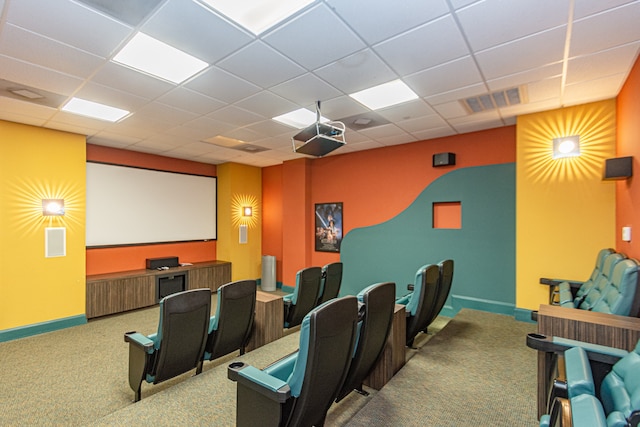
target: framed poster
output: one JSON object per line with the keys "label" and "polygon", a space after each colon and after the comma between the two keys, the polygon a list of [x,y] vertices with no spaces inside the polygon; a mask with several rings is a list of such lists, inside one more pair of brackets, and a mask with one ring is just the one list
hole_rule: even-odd
{"label": "framed poster", "polygon": [[343,204],[341,203],[325,203],[315,204],[315,250],[323,252],[340,252],[340,245],[342,240],[343,216]]}

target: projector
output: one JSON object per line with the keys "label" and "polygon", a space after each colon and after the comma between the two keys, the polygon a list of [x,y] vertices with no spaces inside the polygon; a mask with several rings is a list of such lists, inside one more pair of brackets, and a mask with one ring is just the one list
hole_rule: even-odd
{"label": "projector", "polygon": [[[339,122],[330,122],[324,123],[316,122],[298,133],[292,139],[293,148],[295,152],[312,156],[321,157],[345,145],[344,135],[345,127],[343,123]],[[296,147],[296,141],[300,141],[304,143]]]}

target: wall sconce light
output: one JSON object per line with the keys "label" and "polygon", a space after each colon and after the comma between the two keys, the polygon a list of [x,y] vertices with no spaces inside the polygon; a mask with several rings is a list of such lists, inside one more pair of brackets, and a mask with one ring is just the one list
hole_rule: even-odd
{"label": "wall sconce light", "polygon": [[64,199],[42,199],[43,216],[63,216],[65,213],[64,203]]}
{"label": "wall sconce light", "polygon": [[579,135],[557,138],[553,138],[553,158],[556,159],[562,158],[579,156],[580,154]]}
{"label": "wall sconce light", "polygon": [[251,217],[252,215],[252,207],[250,206],[246,206],[242,208],[242,215],[245,217]]}

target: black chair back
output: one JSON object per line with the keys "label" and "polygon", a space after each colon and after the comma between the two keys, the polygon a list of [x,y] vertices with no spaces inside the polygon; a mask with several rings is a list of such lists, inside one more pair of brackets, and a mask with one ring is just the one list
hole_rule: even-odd
{"label": "black chair back", "polygon": [[420,288],[419,303],[414,316],[407,317],[406,333],[407,341],[407,345],[411,347],[414,339],[416,335],[427,328],[429,320],[432,314],[436,302],[436,298],[438,290],[440,273],[437,265],[431,264],[423,267],[422,275],[422,282]]}
{"label": "black chair back", "polygon": [[155,377],[154,384],[174,377],[196,368],[203,355],[209,324],[211,300],[211,292],[209,288],[191,290],[172,294],[164,298],[161,302],[161,308],[159,332],[161,334],[160,345],[153,363],[153,367],[150,373]]}
{"label": "black chair back", "polygon": [[362,392],[362,383],[381,356],[385,347],[387,339],[391,329],[395,304],[395,283],[386,282],[369,286],[358,295],[360,302],[364,304],[364,316],[359,325],[360,330],[357,342],[357,347],[346,378],[341,390],[338,395],[336,401],[340,401],[355,389]]}
{"label": "black chair back", "polygon": [[307,361],[301,393],[294,403],[286,425],[291,426],[322,426],[327,412],[343,383],[351,362],[356,336],[358,316],[358,306],[356,297],[349,296],[333,300],[311,312],[309,341]]}
{"label": "black chair back", "polygon": [[431,315],[427,321],[424,331],[426,332],[427,327],[434,321],[444,306],[449,295],[451,288],[453,276],[454,262],[453,260],[448,259],[440,262],[438,265],[440,277],[439,278],[439,284],[437,292],[435,304],[431,311]]}
{"label": "black chair back", "polygon": [[301,270],[297,273],[296,288],[294,292],[297,295],[295,304],[289,306],[285,306],[285,311],[284,315],[285,327],[290,328],[299,325],[307,314],[316,306],[321,280],[321,267],[308,267]]}
{"label": "black chair back", "polygon": [[212,360],[240,349],[240,354],[244,354],[244,348],[248,341],[252,331],[255,314],[257,284],[255,280],[243,280],[226,284],[217,289],[218,296],[216,314],[217,327],[209,335],[205,349],[208,360]]}
{"label": "black chair back", "polygon": [[343,271],[343,264],[340,262],[336,262],[325,265],[322,269],[322,273],[320,297],[318,299],[317,305],[320,305],[325,302],[338,296],[340,289]]}

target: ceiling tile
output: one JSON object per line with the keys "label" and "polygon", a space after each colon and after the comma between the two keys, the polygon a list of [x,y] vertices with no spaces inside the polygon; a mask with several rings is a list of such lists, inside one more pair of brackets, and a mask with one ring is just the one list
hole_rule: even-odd
{"label": "ceiling tile", "polygon": [[321,101],[339,96],[341,92],[314,75],[310,73],[305,74],[271,88],[270,91],[299,105],[305,105],[314,103],[319,100]]}
{"label": "ceiling tile", "polygon": [[[374,50],[397,72],[401,74],[409,74],[465,56],[470,54],[464,39],[450,14],[374,46]],[[439,42],[439,40],[447,40],[446,44]]]}
{"label": "ceiling tile", "polygon": [[62,95],[71,95],[82,83],[81,79],[49,69],[11,58],[0,54],[0,78],[10,81],[41,89]]}
{"label": "ceiling tile", "polygon": [[404,79],[407,84],[412,89],[420,96],[426,97],[450,91],[457,88],[477,84],[482,82],[482,78],[473,59],[469,56],[462,58],[408,76]]}
{"label": "ceiling tile", "polygon": [[103,66],[93,78],[94,82],[122,91],[130,93],[148,99],[153,99],[166,93],[175,86],[168,82],[117,64],[110,62]]}
{"label": "ceiling tile", "polygon": [[169,0],[142,27],[141,31],[172,46],[188,53],[210,64],[214,63],[252,41],[253,37],[207,9],[207,8],[192,0]]}
{"label": "ceiling tile", "polygon": [[7,24],[0,35],[0,53],[47,68],[75,76],[84,77],[91,74],[106,61],[102,58],[55,41],[12,25]]}
{"label": "ceiling tile", "polygon": [[516,1],[494,0],[486,0],[457,11],[456,14],[465,35],[471,47],[475,51],[482,50],[546,30],[567,24],[569,9],[569,0],[520,0]]}
{"label": "ceiling tile", "polygon": [[412,134],[419,140],[426,140],[454,135],[457,133],[452,127],[448,126],[444,126],[439,128],[429,129],[423,131],[413,132]]}
{"label": "ceiling tile", "polygon": [[574,105],[587,102],[592,102],[611,98],[610,94],[619,92],[626,78],[626,74],[617,74],[608,76],[601,78],[566,86],[563,95],[563,100],[566,105]]}
{"label": "ceiling tile", "polygon": [[105,58],[111,56],[114,52],[132,32],[131,28],[102,14],[69,0],[44,1],[36,0],[19,0],[11,3],[7,16],[7,22],[78,48]]}
{"label": "ceiling tile", "polygon": [[73,95],[79,98],[101,103],[118,108],[124,109],[128,111],[134,111],[141,108],[149,102],[148,98],[143,98],[124,91],[116,90],[107,86],[94,83],[88,83]]}
{"label": "ceiling tile", "polygon": [[431,96],[425,97],[425,101],[431,106],[451,102],[457,102],[463,99],[488,93],[487,89],[484,83],[458,88],[457,89]]}
{"label": "ceiling tile", "polygon": [[[361,51],[314,71],[314,73],[326,81],[330,84],[348,94],[357,92],[384,83],[397,79],[397,74],[392,71],[371,49],[366,49]],[[368,71],[365,73],[362,72],[363,69]]]}
{"label": "ceiling tile", "polygon": [[421,99],[417,99],[400,104],[375,111],[381,116],[391,121],[398,122],[434,114],[434,110]]}
{"label": "ceiling tile", "polygon": [[263,121],[265,117],[246,110],[233,105],[231,105],[215,111],[215,112],[208,114],[207,117],[236,127],[240,127]]}
{"label": "ceiling tile", "polygon": [[593,14],[597,13],[620,6],[637,1],[635,0],[609,0],[605,1],[601,0],[581,0],[574,3],[574,19],[580,19]]}
{"label": "ceiling tile", "polygon": [[334,8],[337,13],[351,23],[354,30],[369,44],[374,44],[444,15],[450,10],[444,0],[405,0],[397,2],[387,1],[371,1],[363,3],[351,0],[328,0],[329,5]]}
{"label": "ceiling tile", "polygon": [[308,70],[312,70],[349,55],[364,48],[364,43],[339,19],[324,4],[320,4],[290,22],[286,25],[277,29],[264,37],[266,42]]}
{"label": "ceiling tile", "polygon": [[185,84],[186,87],[219,100],[230,103],[243,99],[260,91],[259,87],[216,67],[212,67]]}
{"label": "ceiling tile", "polygon": [[268,91],[263,91],[236,103],[235,105],[261,115],[265,118],[272,118],[298,109],[299,106],[279,96]]}
{"label": "ceiling tile", "polygon": [[577,21],[573,24],[573,29],[570,47],[570,56],[572,57],[607,49],[628,43],[640,40],[640,2],[636,2]]}
{"label": "ceiling tile", "polygon": [[[265,89],[305,73],[304,69],[260,41],[256,41],[218,63],[219,67]],[[256,64],[255,66],[247,67],[248,62]]]}
{"label": "ceiling tile", "polygon": [[640,46],[640,42],[636,42],[590,55],[581,56],[568,61],[567,77],[566,84],[572,84],[595,79],[605,76],[609,73],[612,67],[617,70],[630,70],[634,63],[633,59]]}
{"label": "ceiling tile", "polygon": [[561,76],[563,71],[563,66],[561,62],[557,62],[552,64],[537,68],[530,69],[525,71],[493,79],[487,80],[487,83],[491,91],[502,90],[554,77]]}
{"label": "ceiling tile", "polygon": [[485,79],[493,79],[555,63],[563,59],[564,49],[564,43],[566,36],[566,26],[536,34],[477,53],[476,58]]}
{"label": "ceiling tile", "polygon": [[177,87],[159,98],[158,101],[167,105],[171,105],[186,111],[190,111],[194,113],[205,115],[214,111],[227,105],[227,104],[183,87]]}

